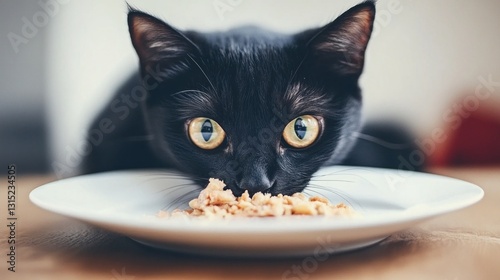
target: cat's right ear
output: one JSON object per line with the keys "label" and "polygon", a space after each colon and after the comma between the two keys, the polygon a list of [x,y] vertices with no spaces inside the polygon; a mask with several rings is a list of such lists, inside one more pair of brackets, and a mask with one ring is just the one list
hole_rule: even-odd
{"label": "cat's right ear", "polygon": [[132,43],[139,57],[141,65],[144,68],[148,66],[158,68],[157,67],[174,69],[179,67],[186,58],[196,52],[197,48],[195,44],[186,37],[179,31],[162,21],[145,13],[130,9],[128,16],[128,25]]}

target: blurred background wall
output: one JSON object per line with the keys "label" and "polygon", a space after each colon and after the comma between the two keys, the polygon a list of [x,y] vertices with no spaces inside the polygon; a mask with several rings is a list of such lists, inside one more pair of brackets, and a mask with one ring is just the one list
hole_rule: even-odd
{"label": "blurred background wall", "polygon": [[[21,39],[12,34],[22,35],[23,17],[30,17],[41,9],[34,0],[22,1],[16,1],[0,0],[0,164],[2,168],[12,163],[17,163],[19,172],[48,171],[49,156],[48,145],[48,127],[46,111],[47,75],[46,63],[47,55],[47,37],[48,29],[42,29],[28,33],[30,38]],[[11,44],[11,40],[23,42],[19,46]]]}
{"label": "blurred background wall", "polygon": [[[0,0],[0,135],[1,139],[0,160],[16,163],[30,170],[53,171],[55,166],[70,168],[78,161],[73,157],[91,120],[110,98],[116,88],[137,66],[138,61],[130,43],[126,21],[126,2],[121,0],[106,1],[90,0],[34,0],[14,1]],[[500,87],[492,86],[500,81],[500,1],[490,0],[473,1],[461,0],[379,0],[375,31],[368,50],[365,72],[361,80],[364,91],[366,119],[396,119],[406,125],[419,137],[428,137],[436,127],[447,125],[445,113],[480,86],[489,93],[486,101],[481,100],[493,109],[500,108]],[[289,0],[208,0],[204,1],[128,0],[130,5],[160,17],[180,29],[219,30],[246,24],[260,25],[280,32],[293,32],[326,24],[347,9],[361,1]]]}

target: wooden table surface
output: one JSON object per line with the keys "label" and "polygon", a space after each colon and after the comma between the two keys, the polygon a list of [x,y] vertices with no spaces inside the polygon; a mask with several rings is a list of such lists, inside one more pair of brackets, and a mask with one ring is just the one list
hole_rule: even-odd
{"label": "wooden table surface", "polygon": [[[111,279],[122,280],[145,279],[440,279],[444,280],[479,279],[500,279],[500,167],[490,168],[446,169],[433,170],[437,173],[466,180],[481,186],[485,191],[485,196],[481,202],[469,208],[434,219],[421,225],[393,235],[381,243],[358,251],[329,256],[326,260],[318,261],[317,267],[303,266],[305,258],[265,259],[208,258],[161,251],[142,246],[126,237],[99,229],[37,208],[28,199],[29,192],[38,185],[51,181],[53,177],[18,174],[16,241],[16,272],[8,272],[8,253],[7,240],[9,233],[7,218],[7,191],[3,182],[0,197],[0,218],[3,223],[0,232],[0,279],[65,279]],[[288,275],[284,272],[299,268],[300,272]]]}

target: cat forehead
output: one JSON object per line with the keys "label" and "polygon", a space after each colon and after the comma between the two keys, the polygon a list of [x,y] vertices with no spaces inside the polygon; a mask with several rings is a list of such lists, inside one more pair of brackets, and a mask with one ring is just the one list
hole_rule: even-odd
{"label": "cat forehead", "polygon": [[291,46],[283,44],[275,44],[271,42],[263,42],[259,40],[254,40],[246,39],[242,42],[235,38],[228,38],[224,43],[210,46],[202,56],[201,59],[206,70],[219,78],[219,82],[236,85],[231,81],[238,80],[240,85],[247,83],[251,83],[254,88],[256,82],[265,83],[273,83],[274,86],[279,87],[281,83],[287,83],[290,79],[293,73],[297,69],[300,62],[299,56],[295,50]]}
{"label": "cat forehead", "polygon": [[293,48],[294,42],[294,37],[290,35],[275,33],[252,26],[234,29],[224,32],[205,34],[202,35],[198,34],[195,35],[203,49],[204,47],[203,55],[208,56],[214,59],[227,59],[225,60],[244,58],[257,58],[274,54],[275,57],[284,56]]}
{"label": "cat forehead", "polygon": [[293,35],[277,33],[254,26],[247,26],[229,30],[224,32],[202,33],[190,32],[189,34],[201,39],[213,46],[223,48],[256,47],[260,47],[272,45],[277,46],[288,44],[294,40]]}
{"label": "cat forehead", "polygon": [[255,38],[250,39],[246,38],[243,42],[237,38],[230,37],[222,43],[210,46],[206,53],[207,58],[217,63],[236,63],[242,66],[248,66],[244,63],[257,63],[261,66],[272,65],[277,65],[275,66],[290,64],[297,54],[292,45],[283,43],[284,42],[275,43],[271,41],[262,41]]}

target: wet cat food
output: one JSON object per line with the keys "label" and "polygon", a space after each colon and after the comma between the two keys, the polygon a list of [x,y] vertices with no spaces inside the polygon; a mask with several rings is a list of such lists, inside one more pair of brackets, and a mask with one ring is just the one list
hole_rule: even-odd
{"label": "wet cat food", "polygon": [[211,178],[206,188],[200,192],[199,197],[188,202],[191,209],[187,210],[175,210],[171,213],[160,211],[157,216],[162,217],[190,216],[201,217],[212,217],[221,218],[237,216],[248,217],[272,217],[297,215],[322,216],[338,216],[349,215],[353,213],[352,209],[346,205],[342,203],[336,205],[331,203],[325,198],[316,196],[308,198],[307,196],[301,193],[296,193],[290,196],[279,194],[275,196],[259,192],[250,197],[247,190],[239,197],[235,197],[231,190],[224,190],[225,185],[223,181],[217,179]]}

